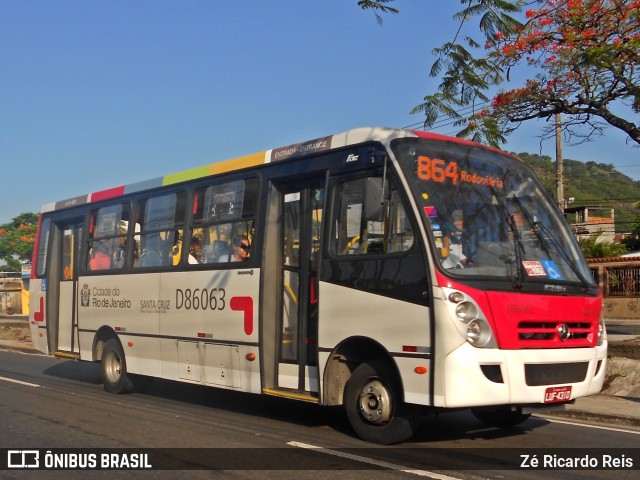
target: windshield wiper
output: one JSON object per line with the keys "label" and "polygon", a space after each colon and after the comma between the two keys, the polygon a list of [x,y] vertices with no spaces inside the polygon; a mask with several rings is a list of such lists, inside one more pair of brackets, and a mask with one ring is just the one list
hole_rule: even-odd
{"label": "windshield wiper", "polygon": [[525,250],[517,228],[509,213],[507,206],[497,193],[493,187],[491,190],[499,205],[510,229],[513,236],[514,250],[515,259],[514,260],[516,270],[513,279],[513,287],[516,289],[521,289],[524,285],[525,276],[524,273],[524,267],[522,263],[522,255],[524,254]]}
{"label": "windshield wiper", "polygon": [[555,244],[556,248],[555,250],[562,258],[576,275],[585,290],[589,289],[590,282],[583,274],[580,269],[576,266],[574,262],[565,251],[560,244],[558,240],[550,230],[545,225],[536,220],[533,224],[535,233],[541,241],[544,242],[543,238],[539,235],[538,229]]}
{"label": "windshield wiper", "polygon": [[524,209],[520,200],[518,197],[514,195],[513,200],[525,217],[527,222],[532,228],[540,244],[540,246],[551,260],[553,257],[548,247],[548,240],[555,245],[554,251],[558,253],[576,275],[585,290],[589,288],[589,282],[580,270],[562,247],[556,236],[543,224],[535,217],[531,217],[528,211]]}

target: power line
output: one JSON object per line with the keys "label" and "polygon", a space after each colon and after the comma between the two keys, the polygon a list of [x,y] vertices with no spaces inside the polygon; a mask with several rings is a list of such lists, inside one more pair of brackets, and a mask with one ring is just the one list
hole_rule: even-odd
{"label": "power line", "polygon": [[[452,125],[460,119],[454,119],[449,116],[445,114],[439,114],[433,124],[430,128],[433,129],[443,128]],[[491,103],[490,101],[487,101],[472,105],[459,109],[456,113],[461,116],[464,116],[469,114],[476,110],[481,110],[490,105]],[[424,125],[424,120],[404,127],[402,128],[408,129],[423,125]]]}

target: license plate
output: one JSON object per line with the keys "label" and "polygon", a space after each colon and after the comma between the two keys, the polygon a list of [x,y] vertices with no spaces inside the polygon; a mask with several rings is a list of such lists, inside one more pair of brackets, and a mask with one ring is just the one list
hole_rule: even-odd
{"label": "license plate", "polygon": [[566,402],[571,399],[572,386],[563,386],[561,387],[550,387],[546,389],[544,399],[544,403],[553,403]]}

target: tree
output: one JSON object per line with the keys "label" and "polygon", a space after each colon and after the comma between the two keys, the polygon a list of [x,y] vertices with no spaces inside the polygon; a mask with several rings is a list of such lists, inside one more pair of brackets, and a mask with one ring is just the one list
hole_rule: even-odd
{"label": "tree", "polygon": [[391,13],[395,14],[400,12],[398,11],[400,10],[384,5],[394,0],[359,0],[358,5],[363,9],[368,9],[373,10],[377,20],[381,25],[382,21],[382,18],[378,11],[382,13]]}
{"label": "tree", "polygon": [[605,258],[616,257],[628,251],[625,245],[608,242],[597,242],[598,238],[604,232],[600,231],[588,237],[579,239],[578,242],[581,249],[586,258]]}
{"label": "tree", "polygon": [[629,236],[628,236],[622,240],[622,244],[626,247],[628,251],[633,252],[640,251],[640,223],[637,223],[632,230]]}
{"label": "tree", "polygon": [[38,215],[34,213],[22,213],[16,217],[10,222],[0,226],[0,260],[6,261],[6,266],[2,267],[5,271],[20,271],[20,263],[31,259],[36,233],[38,219]]}
{"label": "tree", "polygon": [[[460,129],[458,135],[497,146],[506,141],[506,136],[525,121],[538,118],[551,119],[557,114],[564,114],[562,127],[568,137],[581,141],[588,140],[608,125],[626,132],[629,140],[640,144],[640,125],[634,120],[640,112],[640,0],[460,0],[465,7],[453,17],[460,24],[455,38],[433,51],[437,58],[430,71],[432,77],[443,76],[437,93],[424,97],[424,102],[413,109],[412,113],[425,112],[424,128],[430,128],[441,115],[452,118]],[[484,37],[483,42],[462,34],[472,17],[479,17],[479,30]],[[518,74],[525,79],[515,88],[495,92],[505,81],[509,81]],[[369,2],[363,7],[381,10],[384,2]],[[530,7],[519,21],[514,17],[525,4]],[[553,135],[555,126],[551,124],[542,136]]]}

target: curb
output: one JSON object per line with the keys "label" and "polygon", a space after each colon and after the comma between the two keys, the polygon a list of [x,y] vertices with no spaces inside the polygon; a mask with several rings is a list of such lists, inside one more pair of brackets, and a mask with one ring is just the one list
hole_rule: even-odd
{"label": "curb", "polygon": [[561,410],[553,412],[548,412],[543,415],[539,415],[542,417],[556,417],[570,419],[580,420],[610,425],[628,426],[640,428],[640,418],[627,417],[602,413],[596,413],[583,410]]}
{"label": "curb", "polygon": [[41,352],[36,349],[29,343],[18,343],[10,341],[6,341],[0,340],[0,349],[10,350],[14,351],[18,351],[22,353],[35,354],[41,354]]}

